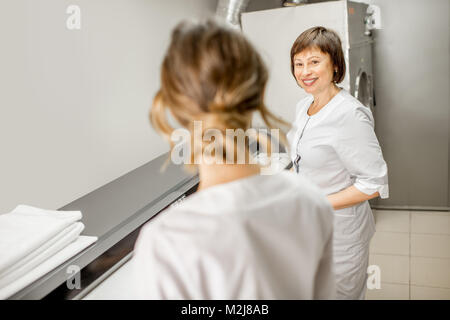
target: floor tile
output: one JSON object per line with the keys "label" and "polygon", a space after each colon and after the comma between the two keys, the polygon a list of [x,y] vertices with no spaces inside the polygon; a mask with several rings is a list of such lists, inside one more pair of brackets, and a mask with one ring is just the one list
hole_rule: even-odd
{"label": "floor tile", "polygon": [[410,267],[409,262],[409,256],[382,255],[372,254],[369,257],[369,265],[375,265],[379,266],[381,273],[381,282],[393,283],[400,284],[409,284]]}
{"label": "floor tile", "polygon": [[411,212],[411,232],[414,233],[444,234],[450,235],[450,213],[446,212]]}
{"label": "floor tile", "polygon": [[450,259],[429,258],[417,257],[411,257],[410,271],[411,275],[411,285],[431,287],[450,288]]}
{"label": "floor tile", "polygon": [[409,300],[409,285],[384,283],[382,281],[380,289],[374,289],[366,291],[366,300]]}
{"label": "floor tile", "polygon": [[381,232],[376,232],[374,236],[371,241],[370,248],[370,254],[381,254],[404,255],[409,255],[409,243],[410,241],[408,233]]}
{"label": "floor tile", "polygon": [[427,257],[438,258],[450,258],[450,235],[442,235],[420,234],[411,234],[411,256]]}
{"label": "floor tile", "polygon": [[411,300],[450,300],[450,289],[444,288],[423,287],[415,286],[411,286]]}
{"label": "floor tile", "polygon": [[410,215],[409,211],[382,210],[375,210],[374,214],[376,222],[376,228],[377,232],[384,232],[382,231],[391,232],[410,232]]}

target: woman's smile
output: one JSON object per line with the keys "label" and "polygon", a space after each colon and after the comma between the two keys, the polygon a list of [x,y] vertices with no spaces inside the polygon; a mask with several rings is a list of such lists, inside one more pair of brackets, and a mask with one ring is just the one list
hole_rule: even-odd
{"label": "woman's smile", "polygon": [[308,78],[302,79],[303,84],[308,87],[312,86],[316,81],[319,78],[315,77],[317,78]]}

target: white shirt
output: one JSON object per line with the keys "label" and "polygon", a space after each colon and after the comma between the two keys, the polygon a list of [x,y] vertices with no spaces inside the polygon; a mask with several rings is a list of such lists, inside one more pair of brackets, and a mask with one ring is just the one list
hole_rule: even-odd
{"label": "white shirt", "polygon": [[[343,89],[334,97],[317,113],[311,116],[307,114],[308,109],[313,101],[313,96],[309,95],[297,104],[295,121],[292,128],[287,135],[290,146],[292,160],[294,161],[297,155],[301,156],[299,163],[299,175],[307,178],[320,187],[327,195],[335,193],[352,186],[369,195],[378,192],[381,198],[388,198],[388,184],[387,167],[374,131],[374,121],[371,111]],[[375,230],[373,218],[369,203],[366,201],[355,206],[335,211],[335,242],[366,242],[372,237]]]}
{"label": "white shirt", "polygon": [[136,243],[133,259],[134,276],[139,298],[146,299],[333,299],[335,295],[335,281],[332,266],[332,236],[333,214],[332,209],[322,192],[309,182],[285,171],[272,176],[258,175],[211,187],[193,194],[180,204],[161,213],[143,227]]}

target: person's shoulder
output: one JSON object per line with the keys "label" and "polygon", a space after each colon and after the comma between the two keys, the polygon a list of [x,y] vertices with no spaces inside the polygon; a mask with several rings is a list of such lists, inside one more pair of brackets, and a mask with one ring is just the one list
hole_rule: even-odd
{"label": "person's shoulder", "polygon": [[348,122],[361,121],[366,121],[372,124],[374,123],[374,119],[371,111],[369,107],[364,106],[359,100],[352,96],[349,92],[343,89],[339,93],[342,99],[339,106],[338,111],[339,109],[339,115],[342,121]]}
{"label": "person's shoulder", "polygon": [[153,221],[149,221],[143,228],[139,236],[138,243],[140,255],[159,254],[165,255],[168,251],[177,252],[180,254],[178,263],[187,267],[192,266],[192,261],[202,259],[209,256],[214,256],[217,252],[221,252],[223,256],[233,257],[234,260],[238,255],[241,260],[248,255],[243,253],[241,249],[239,253],[234,252],[236,245],[245,241],[245,226],[240,215],[229,212],[215,212],[211,210],[205,211],[200,202],[197,202],[196,207],[186,206],[182,203],[179,205],[159,214]]}
{"label": "person's shoulder", "polygon": [[308,94],[297,102],[295,110],[296,110],[296,116],[303,110],[309,106],[313,100],[313,96]]}
{"label": "person's shoulder", "polygon": [[174,204],[164,210],[160,212],[143,225],[140,231],[140,237],[151,238],[156,238],[166,233],[172,229],[174,222],[181,221],[186,212],[183,208],[182,202],[179,204]]}
{"label": "person's shoulder", "polygon": [[314,99],[312,95],[310,94],[306,94],[305,96],[298,101],[297,105],[304,104],[313,100]]}
{"label": "person's shoulder", "polygon": [[142,258],[158,255],[165,255],[168,251],[177,252],[183,252],[184,256],[187,254],[192,256],[201,251],[206,252],[207,244],[213,240],[212,234],[219,228],[219,222],[211,218],[207,219],[207,216],[197,212],[191,212],[183,207],[183,203],[174,207],[165,210],[149,221],[142,227],[135,245],[135,249],[136,255]]}

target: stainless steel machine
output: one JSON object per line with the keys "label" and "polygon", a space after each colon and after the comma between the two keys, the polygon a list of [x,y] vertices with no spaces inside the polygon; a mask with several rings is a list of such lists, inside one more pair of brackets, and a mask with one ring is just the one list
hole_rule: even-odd
{"label": "stainless steel machine", "polygon": [[373,41],[370,29],[370,15],[367,10],[368,6],[367,4],[352,2],[347,2],[348,20],[348,37],[349,41],[348,54],[348,60],[350,80],[350,92],[353,95],[366,106],[371,108],[374,113],[373,68],[372,63],[372,47]]}

